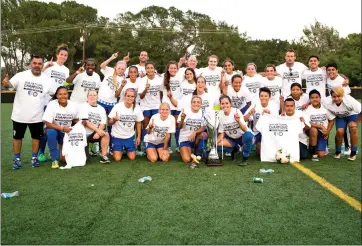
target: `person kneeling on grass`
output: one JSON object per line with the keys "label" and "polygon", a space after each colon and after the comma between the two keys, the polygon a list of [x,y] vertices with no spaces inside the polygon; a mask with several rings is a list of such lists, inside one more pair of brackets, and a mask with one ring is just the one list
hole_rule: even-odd
{"label": "person kneeling on grass", "polygon": [[220,99],[220,103],[222,111],[220,112],[220,116],[219,133],[217,141],[219,146],[233,149],[239,145],[240,147],[243,146],[243,159],[239,166],[244,166],[248,165],[247,160],[250,154],[253,138],[254,136],[250,129],[248,128],[246,123],[240,110],[232,107],[231,99],[227,96],[222,96]]}
{"label": "person kneeling on grass", "polygon": [[[64,134],[69,133],[72,129],[72,123],[78,123],[78,109],[76,104],[68,99],[69,94],[67,88],[61,85],[56,91],[52,101],[48,105],[43,116],[43,120],[46,125],[46,132],[48,140],[48,145],[51,156],[52,162],[51,168],[59,168],[59,163],[57,159],[58,155],[62,150]],[[64,156],[60,155],[60,161],[65,162]],[[59,143],[59,152],[57,146]]]}
{"label": "person kneeling on grass", "polygon": [[[141,140],[141,123],[144,118],[140,107],[136,103],[136,91],[132,88],[130,88],[125,91],[125,101],[119,103],[114,106],[109,115],[109,124],[112,125],[111,136],[112,134],[112,144],[113,156],[115,161],[120,161],[122,157],[122,151],[125,150],[129,159],[134,161],[136,157],[136,146],[140,144]],[[135,144],[135,124],[137,133],[136,145]]]}
{"label": "person kneeling on grass", "polygon": [[341,159],[341,146],[343,142],[344,135],[346,126],[348,125],[350,132],[351,148],[351,152],[350,156],[348,160],[352,161],[356,160],[357,149],[358,143],[358,132],[357,128],[362,119],[361,108],[361,104],[357,100],[350,96],[345,94],[343,87],[336,87],[331,90],[331,96],[325,98],[322,102],[324,107],[331,111],[336,117],[335,121],[336,123],[336,153],[334,157],[336,159]]}
{"label": "person kneeling on grass", "polygon": [[170,113],[170,107],[168,103],[161,103],[159,110],[159,113],[152,116],[148,125],[146,129],[147,133],[144,138],[145,146],[146,150],[147,158],[150,162],[156,162],[159,158],[166,163],[169,160],[170,154],[168,150],[168,144],[170,140],[171,133],[175,133],[175,119]]}
{"label": "person kneeling on grass", "polygon": [[[180,144],[180,153],[182,160],[186,163],[190,163],[191,160],[192,148],[194,148],[197,156],[202,151],[202,147],[206,147],[206,136],[202,136],[205,129],[203,122],[204,122],[202,108],[202,100],[200,96],[193,96],[191,100],[191,109],[182,109],[182,113],[178,116],[177,125],[180,129],[180,134],[179,138]],[[194,164],[190,164],[190,168],[194,168],[198,166]],[[202,142],[200,143],[201,138]]]}
{"label": "person kneeling on grass", "polygon": [[308,132],[308,135],[316,136],[318,137],[309,137],[309,149],[312,156],[312,161],[318,161],[318,157],[324,157],[327,145],[327,141],[331,130],[333,128],[335,116],[331,112],[321,105],[321,95],[319,91],[314,89],[309,92],[309,96],[311,104],[304,112],[309,115],[311,126]]}
{"label": "person kneeling on grass", "polygon": [[[111,163],[107,156],[107,154],[109,143],[109,134],[105,130],[106,125],[107,121],[107,117],[105,109],[100,105],[97,104],[97,100],[98,96],[96,90],[89,90],[87,96],[87,103],[82,104],[79,106],[80,116],[79,118],[82,120],[86,130],[87,142],[90,143],[100,142],[101,146],[101,158],[100,163]],[[87,155],[89,153],[86,149]]]}

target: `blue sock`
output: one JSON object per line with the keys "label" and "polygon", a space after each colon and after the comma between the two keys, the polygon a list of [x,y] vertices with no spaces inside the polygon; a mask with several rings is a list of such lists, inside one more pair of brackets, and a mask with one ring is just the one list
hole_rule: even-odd
{"label": "blue sock", "polygon": [[342,146],[336,146],[336,151],[341,152],[342,148]]}
{"label": "blue sock", "polygon": [[48,138],[47,140],[47,135],[44,134],[40,140],[39,150],[38,153],[40,154],[44,154],[47,142]]}
{"label": "blue sock", "polygon": [[112,149],[112,139],[111,134],[112,126],[107,126],[107,130],[109,134],[109,146],[111,152]]}
{"label": "blue sock", "polygon": [[49,129],[47,132],[48,141],[48,145],[51,156],[52,161],[55,161],[57,158],[58,152],[57,147],[58,143],[57,138],[58,132],[54,129]]}
{"label": "blue sock", "polygon": [[145,145],[144,144],[143,140],[146,134],[147,134],[147,130],[146,129],[142,129],[141,134],[141,141],[142,141],[141,145]]}
{"label": "blue sock", "polygon": [[32,153],[32,157],[37,157],[37,153],[33,152]]}
{"label": "blue sock", "polygon": [[352,146],[351,149],[351,151],[357,151],[358,150],[358,146]]}
{"label": "blue sock", "polygon": [[176,142],[176,147],[179,148],[179,142],[180,128],[176,128],[175,136]]}
{"label": "blue sock", "polygon": [[245,132],[242,137],[243,145],[243,157],[249,157],[252,146],[253,134],[250,132]]}
{"label": "blue sock", "polygon": [[16,158],[20,159],[20,153],[15,153],[14,155],[14,159],[18,159]]}

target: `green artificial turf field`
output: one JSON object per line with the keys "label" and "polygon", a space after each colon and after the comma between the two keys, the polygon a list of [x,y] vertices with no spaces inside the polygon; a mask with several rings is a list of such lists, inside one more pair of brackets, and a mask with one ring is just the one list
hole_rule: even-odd
{"label": "green artificial turf field", "polygon": [[[23,168],[19,170],[12,170],[12,141],[11,104],[2,104],[1,155],[1,192],[20,191],[20,196],[6,200],[1,199],[1,244],[361,244],[361,213],[320,185],[293,166],[270,163],[260,163],[253,152],[247,167],[240,167],[227,158],[224,167],[207,167],[203,165],[198,169],[190,169],[184,164],[180,162],[178,154],[173,154],[171,162],[151,164],[144,157],[139,157],[132,162],[125,159],[118,163],[113,162],[108,165],[99,164],[99,158],[93,158],[85,167],[68,170],[55,170],[50,168],[51,163],[47,162],[38,168],[31,168],[30,159],[31,153],[29,132],[24,140],[22,155]],[[303,165],[360,202],[361,198],[361,154],[355,162],[349,162],[345,156],[340,162],[333,159],[334,146],[331,144],[331,154],[319,162],[303,161]],[[259,168],[271,168],[276,171],[270,175],[259,174]],[[150,182],[144,183],[137,182],[138,178],[149,175],[154,179]],[[252,183],[252,177],[264,177],[264,183]]]}

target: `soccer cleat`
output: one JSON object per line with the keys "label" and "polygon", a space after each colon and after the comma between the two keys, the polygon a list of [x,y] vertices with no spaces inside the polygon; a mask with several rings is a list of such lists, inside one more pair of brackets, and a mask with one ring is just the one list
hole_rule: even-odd
{"label": "soccer cleat", "polygon": [[46,156],[42,153],[38,154],[38,157],[37,158],[39,162],[46,162],[47,160]]}
{"label": "soccer cleat", "polygon": [[348,160],[353,161],[355,161],[357,156],[358,155],[356,155],[348,157]]}
{"label": "soccer cleat", "polygon": [[319,161],[318,155],[313,155],[311,160],[314,161]]}
{"label": "soccer cleat", "polygon": [[21,160],[18,158],[16,158],[13,163],[13,169],[15,170],[16,169],[20,169],[21,167]]}
{"label": "soccer cleat", "polygon": [[341,157],[341,153],[337,154],[335,154],[334,157],[334,159],[340,159]]}
{"label": "soccer cleat", "polygon": [[230,157],[232,156],[231,152],[225,152],[225,154],[223,155]]}
{"label": "soccer cleat", "polygon": [[170,146],[168,149],[169,154],[172,154],[173,152],[172,148]]}
{"label": "soccer cleat", "polygon": [[237,165],[241,166],[247,166],[248,164],[246,160],[244,160]]}
{"label": "soccer cleat", "polygon": [[59,164],[57,160],[56,160],[52,162],[52,164],[51,168],[54,169],[58,169],[59,168]]}
{"label": "soccer cleat", "polygon": [[32,167],[39,167],[40,166],[39,159],[38,161],[37,157],[33,157],[32,160]]}
{"label": "soccer cleat", "polygon": [[60,166],[59,169],[63,170],[67,169],[71,169],[72,167],[68,165],[64,166]]}
{"label": "soccer cleat", "polygon": [[100,163],[107,164],[111,163],[110,162],[109,158],[106,156],[101,156],[101,158]]}

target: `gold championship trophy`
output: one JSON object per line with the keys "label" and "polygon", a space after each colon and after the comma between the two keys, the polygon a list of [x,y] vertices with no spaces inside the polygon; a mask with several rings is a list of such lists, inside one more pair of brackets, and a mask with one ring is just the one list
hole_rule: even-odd
{"label": "gold championship trophy", "polygon": [[206,154],[206,158],[205,162],[207,166],[223,166],[222,160],[219,157],[217,150],[217,141],[219,122],[219,114],[220,106],[218,105],[219,106],[214,106],[213,110],[207,110],[205,113],[205,118],[208,136],[208,142],[207,144],[208,148]]}

